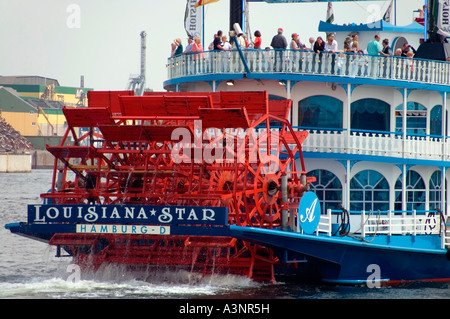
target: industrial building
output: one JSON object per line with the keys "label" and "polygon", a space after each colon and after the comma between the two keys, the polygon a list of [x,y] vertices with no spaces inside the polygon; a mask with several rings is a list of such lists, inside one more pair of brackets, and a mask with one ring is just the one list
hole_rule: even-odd
{"label": "industrial building", "polygon": [[[52,163],[44,150],[46,145],[59,145],[68,125],[62,111],[62,107],[82,107],[86,105],[87,92],[92,89],[84,87],[82,76],[80,87],[66,87],[59,84],[58,80],[39,76],[0,76],[0,172],[29,171],[33,167],[48,167]],[[25,159],[19,162],[26,163],[18,167],[6,167],[3,162],[18,163],[19,161],[11,160],[12,156],[30,156],[29,160]],[[6,161],[3,157],[11,159]]]}
{"label": "industrial building", "polygon": [[86,105],[86,100],[87,92],[92,89],[83,87],[83,78],[80,87],[66,87],[59,84],[58,80],[39,76],[0,76],[0,107],[1,117],[17,131],[31,141],[36,149],[44,149],[46,143],[52,145],[58,144],[67,127],[66,121],[62,111],[63,106],[70,107],[78,107]]}

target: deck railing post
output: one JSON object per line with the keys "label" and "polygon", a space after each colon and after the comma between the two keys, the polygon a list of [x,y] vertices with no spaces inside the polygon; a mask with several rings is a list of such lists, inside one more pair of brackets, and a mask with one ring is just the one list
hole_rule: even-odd
{"label": "deck railing post", "polygon": [[390,209],[388,212],[388,235],[391,236],[392,234],[392,212]]}
{"label": "deck railing post", "polygon": [[365,211],[362,211],[361,214],[361,235],[363,239],[366,235],[365,226]]}

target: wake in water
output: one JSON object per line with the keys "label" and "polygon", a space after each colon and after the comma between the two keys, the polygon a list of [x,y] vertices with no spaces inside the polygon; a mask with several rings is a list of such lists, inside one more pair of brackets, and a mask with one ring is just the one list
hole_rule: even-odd
{"label": "wake in water", "polygon": [[59,298],[64,299],[83,298],[208,298],[227,295],[242,294],[242,290],[258,288],[263,285],[243,276],[229,275],[209,275],[204,277],[200,274],[188,272],[184,270],[176,271],[131,271],[122,265],[107,265],[94,272],[84,272],[79,277],[75,275],[77,268],[67,263],[65,273],[63,267],[55,272],[55,276],[51,278],[37,277],[29,279],[23,282],[14,283],[8,282],[0,284],[0,298]]}

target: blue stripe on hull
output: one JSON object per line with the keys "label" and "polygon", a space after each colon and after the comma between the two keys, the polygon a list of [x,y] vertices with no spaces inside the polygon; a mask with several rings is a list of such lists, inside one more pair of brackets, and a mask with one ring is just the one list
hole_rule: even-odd
{"label": "blue stripe on hull", "polygon": [[[319,269],[323,281],[345,283],[362,283],[368,280],[391,281],[389,282],[423,280],[427,281],[444,280],[450,277],[450,262],[447,258],[447,250],[439,249],[427,249],[421,244],[402,247],[367,243],[352,238],[328,237],[291,233],[275,230],[270,230],[230,226],[234,236],[243,239],[272,247],[277,250],[287,250],[306,255]],[[398,236],[410,239],[414,242],[421,243],[419,236]],[[434,237],[428,234],[424,239]],[[434,236],[437,242],[440,237]],[[375,272],[378,268],[379,273]]]}

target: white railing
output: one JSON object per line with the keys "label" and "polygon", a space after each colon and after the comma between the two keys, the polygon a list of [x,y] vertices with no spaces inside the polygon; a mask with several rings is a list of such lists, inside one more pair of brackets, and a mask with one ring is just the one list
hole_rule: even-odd
{"label": "white railing", "polygon": [[418,213],[417,211],[407,212],[391,212],[383,213],[374,211],[372,212],[362,212],[360,215],[361,234],[363,237],[368,236],[372,236],[378,234],[384,234],[391,235],[395,234],[399,235],[419,235],[440,234],[440,218],[439,214],[427,212]]}
{"label": "white railing", "polygon": [[256,50],[251,49],[243,51],[244,61],[242,60],[238,51],[209,51],[201,53],[185,54],[177,57],[169,58],[167,66],[169,80],[180,77],[209,74],[229,74],[249,72],[256,73],[283,73],[347,77],[366,78],[408,81],[431,84],[450,85],[450,63],[445,62],[406,58],[394,56],[386,57],[349,53],[317,53],[310,51],[276,50]]}
{"label": "white railing", "polygon": [[[414,236],[419,235],[440,235],[442,239],[442,248],[450,248],[450,231],[446,231],[445,216],[435,211],[382,211],[358,212],[350,211],[346,219],[349,225],[343,225],[343,228],[347,230],[349,234],[358,236],[363,239],[366,237],[372,237],[378,235],[410,235]],[[338,230],[342,219],[340,216],[345,213],[340,210],[334,210],[328,209],[326,214],[322,214],[316,234],[323,233],[329,236],[339,235]]]}
{"label": "white railing", "polygon": [[[243,52],[248,70],[255,73],[283,73],[348,77],[373,78],[395,80],[414,81],[424,83],[450,85],[450,63],[444,62],[404,58],[400,57],[384,57],[344,53],[340,54],[324,53],[320,54],[308,51],[276,50],[247,50]],[[433,160],[450,160],[450,146],[446,138],[427,136],[409,136],[388,132],[362,132],[327,129],[309,129],[310,134],[303,145],[303,150],[313,152],[342,153]],[[245,64],[241,59],[238,51],[209,51],[203,53],[187,54],[169,59],[168,66],[168,75],[169,79],[194,75],[219,74],[230,74],[246,72]]]}
{"label": "white railing", "polygon": [[448,229],[450,226],[450,224],[446,223],[446,228],[443,234],[442,239],[442,243],[441,245],[447,249],[450,249],[450,229]]}
{"label": "white railing", "polygon": [[[303,151],[311,152],[334,153],[340,153],[364,155],[383,156],[402,158],[408,158],[430,160],[450,160],[450,146],[448,142],[448,138],[422,135],[408,135],[404,138],[402,134],[386,132],[379,132],[351,131],[350,134],[344,130],[322,129],[308,129],[309,134],[307,139],[302,144]],[[301,127],[296,128],[301,130]]]}

